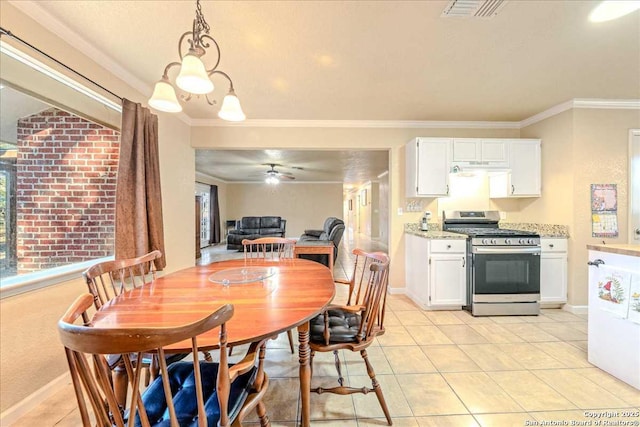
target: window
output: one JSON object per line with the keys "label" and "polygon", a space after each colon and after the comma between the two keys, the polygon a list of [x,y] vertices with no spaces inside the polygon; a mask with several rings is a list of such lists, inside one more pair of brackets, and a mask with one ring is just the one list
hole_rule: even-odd
{"label": "window", "polygon": [[86,263],[114,255],[114,241],[116,172],[118,164],[120,107],[59,73],[49,65],[19,51],[3,42],[0,46],[3,71],[0,92],[0,116],[2,127],[0,140],[0,287],[19,285],[30,279],[60,273],[61,269],[84,269]]}

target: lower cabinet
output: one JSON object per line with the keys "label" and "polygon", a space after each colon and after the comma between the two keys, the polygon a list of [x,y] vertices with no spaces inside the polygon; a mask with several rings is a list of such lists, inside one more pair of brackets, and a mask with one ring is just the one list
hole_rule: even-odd
{"label": "lower cabinet", "polygon": [[567,239],[561,238],[541,238],[541,245],[540,282],[540,300],[541,304],[562,304],[567,302],[567,282],[568,254]]}
{"label": "lower cabinet", "polygon": [[466,241],[462,239],[429,239],[417,236],[405,234],[406,274],[406,294],[419,306],[424,309],[459,309],[466,304]]}

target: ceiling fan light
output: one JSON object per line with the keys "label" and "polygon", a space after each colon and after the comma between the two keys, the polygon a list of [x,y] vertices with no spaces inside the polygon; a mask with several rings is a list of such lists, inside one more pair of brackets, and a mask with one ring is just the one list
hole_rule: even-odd
{"label": "ceiling fan light", "polygon": [[211,92],[214,90],[214,86],[207,73],[203,63],[199,57],[192,53],[188,53],[183,58],[179,74],[176,78],[176,83],[179,88],[187,92],[195,94],[206,94]]}
{"label": "ceiling fan light", "polygon": [[275,176],[274,175],[270,175],[266,177],[265,181],[267,184],[271,184],[274,185],[279,183],[279,179]]}
{"label": "ceiling fan light", "polygon": [[616,19],[640,9],[640,0],[604,0],[590,13],[589,20],[593,22],[603,22]]}
{"label": "ceiling fan light", "polygon": [[156,110],[173,113],[182,111],[182,107],[178,101],[173,87],[165,77],[155,84],[154,90],[152,96],[148,102],[149,106]]}
{"label": "ceiling fan light", "polygon": [[228,94],[224,97],[222,105],[218,115],[221,119],[229,121],[234,121],[238,122],[247,119],[241,107],[239,100],[235,94],[235,93],[232,87]]}

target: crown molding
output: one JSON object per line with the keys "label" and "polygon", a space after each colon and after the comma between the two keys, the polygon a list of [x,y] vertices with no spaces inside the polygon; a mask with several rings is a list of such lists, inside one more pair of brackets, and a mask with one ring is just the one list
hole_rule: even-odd
{"label": "crown molding", "polygon": [[192,119],[192,126],[197,127],[232,127],[307,128],[397,128],[406,129],[413,128],[417,129],[430,128],[451,128],[488,129],[493,128],[506,129],[519,129],[519,122],[461,121],[406,121],[398,120],[394,121],[388,120],[278,120],[248,119],[242,122],[231,123],[218,119]]}
{"label": "crown molding", "polygon": [[542,112],[521,121],[519,127],[523,128],[546,119],[554,116],[570,109],[640,109],[640,99],[600,99],[576,98],[552,107]]}
{"label": "crown molding", "polygon": [[[296,181],[298,180],[293,181],[281,180],[277,185],[305,184],[314,184],[312,185],[321,184],[344,184],[343,181]],[[229,185],[237,184],[241,184],[246,185],[246,184],[257,185],[274,185],[267,183],[263,181],[228,181]]]}

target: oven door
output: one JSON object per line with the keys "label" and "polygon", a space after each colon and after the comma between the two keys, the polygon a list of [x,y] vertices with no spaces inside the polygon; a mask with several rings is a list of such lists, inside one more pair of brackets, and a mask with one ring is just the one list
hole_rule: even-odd
{"label": "oven door", "polygon": [[480,301],[491,295],[491,300],[501,300],[500,296],[504,297],[505,301],[513,301],[521,297],[527,300],[539,301],[540,285],[540,247],[472,247],[472,291],[475,301]]}

